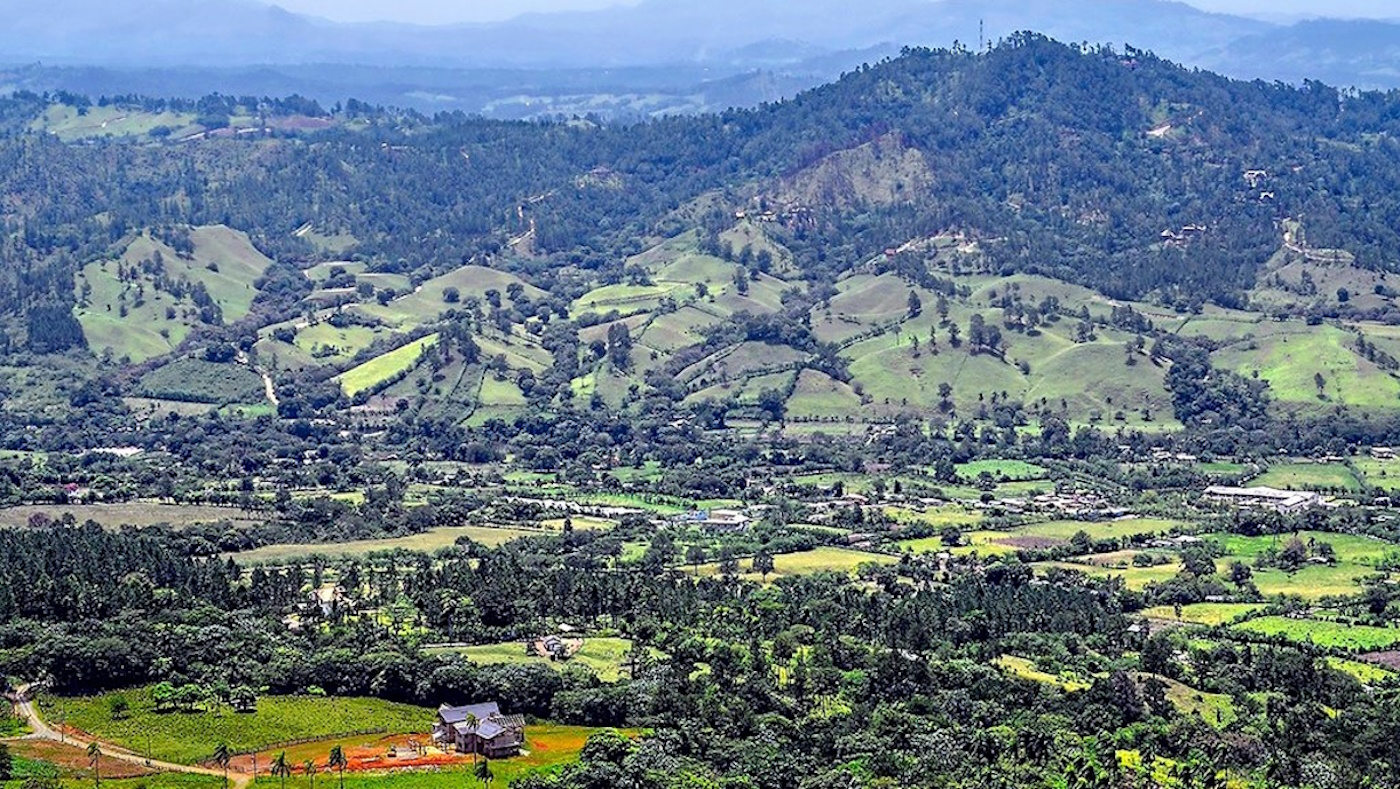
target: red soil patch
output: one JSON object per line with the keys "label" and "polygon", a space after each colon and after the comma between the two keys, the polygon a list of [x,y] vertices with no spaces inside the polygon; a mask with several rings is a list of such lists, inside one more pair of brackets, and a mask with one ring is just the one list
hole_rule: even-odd
{"label": "red soil patch", "polygon": [[[430,735],[410,735],[374,736],[344,740],[334,739],[285,747],[276,747],[257,753],[258,774],[265,774],[277,756],[285,751],[287,760],[298,774],[302,772],[302,763],[311,759],[320,773],[334,772],[326,763],[331,748],[340,745],[347,760],[346,772],[380,771],[393,769],[454,766],[471,763],[471,756],[447,752],[429,755],[415,753],[409,742],[415,740],[420,744],[430,743]],[[253,768],[253,757],[249,755],[234,757],[229,768],[237,772],[250,772]]]}
{"label": "red soil patch", "polygon": [[[46,762],[55,765],[65,776],[91,776],[91,769],[85,748],[44,740],[15,740],[8,743],[12,752],[16,755],[27,759]],[[154,774],[158,771],[140,764],[128,762],[105,755],[98,761],[102,778],[135,778]]]}

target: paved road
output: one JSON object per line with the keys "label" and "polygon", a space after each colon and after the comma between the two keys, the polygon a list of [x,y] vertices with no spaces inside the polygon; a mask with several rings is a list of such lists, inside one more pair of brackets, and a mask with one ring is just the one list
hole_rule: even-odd
{"label": "paved road", "polygon": [[[85,750],[93,740],[74,736],[61,735],[44,721],[29,696],[29,685],[18,688],[16,696],[16,713],[27,721],[32,732],[23,739],[40,739],[66,743]],[[105,756],[162,771],[225,777],[221,770],[147,759],[141,755],[129,752],[109,743],[98,741],[99,746]],[[227,775],[231,789],[248,789],[252,782],[253,775],[239,772],[231,772]]]}

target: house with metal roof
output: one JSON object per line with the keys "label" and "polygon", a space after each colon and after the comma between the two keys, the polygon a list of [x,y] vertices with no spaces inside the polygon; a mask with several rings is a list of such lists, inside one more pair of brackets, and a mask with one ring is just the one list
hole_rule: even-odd
{"label": "house with metal roof", "polygon": [[478,754],[494,759],[518,755],[525,741],[525,722],[522,715],[502,715],[496,702],[459,706],[441,705],[433,730],[433,740],[441,747],[454,749],[460,753]]}

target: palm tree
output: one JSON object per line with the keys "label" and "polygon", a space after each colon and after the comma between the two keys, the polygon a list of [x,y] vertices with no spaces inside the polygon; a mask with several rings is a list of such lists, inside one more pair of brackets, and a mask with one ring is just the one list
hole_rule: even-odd
{"label": "palm tree", "polygon": [[474,770],[475,777],[482,781],[484,787],[489,787],[489,785],[494,779],[494,775],[489,764],[489,759],[485,759],[478,763]]}
{"label": "palm tree", "polygon": [[99,745],[95,740],[88,745],[86,753],[93,771],[95,787],[100,787],[100,761],[102,753]]}
{"label": "palm tree", "polygon": [[213,757],[215,763],[222,768],[224,775],[224,788],[228,789],[229,782],[228,773],[231,757],[230,749],[227,743],[220,743],[216,748]]}
{"label": "palm tree", "polygon": [[338,770],[339,776],[339,785],[340,789],[344,789],[344,771],[348,763],[341,746],[337,745],[330,750],[327,766]]}
{"label": "palm tree", "polygon": [[315,789],[315,782],[317,771],[314,760],[309,759],[304,761],[302,767],[304,774],[308,776],[310,783],[310,789]]}
{"label": "palm tree", "polygon": [[[468,713],[463,721],[475,736],[479,728],[479,718],[474,714]],[[477,757],[479,746],[479,735],[473,743],[473,748],[472,752],[473,758],[473,765],[477,764]]]}
{"label": "palm tree", "polygon": [[271,774],[280,778],[282,789],[285,789],[286,784],[286,780],[292,773],[292,768],[288,763],[286,757],[286,752],[282,751],[274,761],[270,769]]}

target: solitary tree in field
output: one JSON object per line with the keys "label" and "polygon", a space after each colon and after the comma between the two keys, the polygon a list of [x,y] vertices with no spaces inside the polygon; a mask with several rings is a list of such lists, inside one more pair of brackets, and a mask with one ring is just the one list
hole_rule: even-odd
{"label": "solitary tree in field", "polygon": [[89,744],[86,752],[91,768],[92,766],[95,787],[100,787],[100,761],[102,752],[98,743],[95,741]]}
{"label": "solitary tree in field", "polygon": [[766,578],[774,569],[774,558],[767,550],[762,550],[756,553],[752,561],[753,569],[761,573],[764,583],[766,583]]}
{"label": "solitary tree in field", "polygon": [[285,789],[287,779],[292,773],[292,769],[286,758],[286,752],[282,750],[276,758],[271,766],[270,773],[274,776],[279,776],[282,789]]}
{"label": "solitary tree in field", "polygon": [[341,746],[337,745],[330,750],[327,766],[337,770],[339,775],[339,785],[340,789],[344,789],[344,771],[348,763]]}
{"label": "solitary tree in field", "polygon": [[477,778],[482,781],[484,787],[489,787],[489,785],[494,779],[494,775],[489,764],[489,758],[478,763],[474,769],[474,773]]}
{"label": "solitary tree in field", "polygon": [[227,789],[229,781],[228,776],[228,772],[231,759],[231,754],[230,749],[227,743],[220,743],[215,749],[213,757],[214,762],[222,769],[224,776],[224,787]]}

